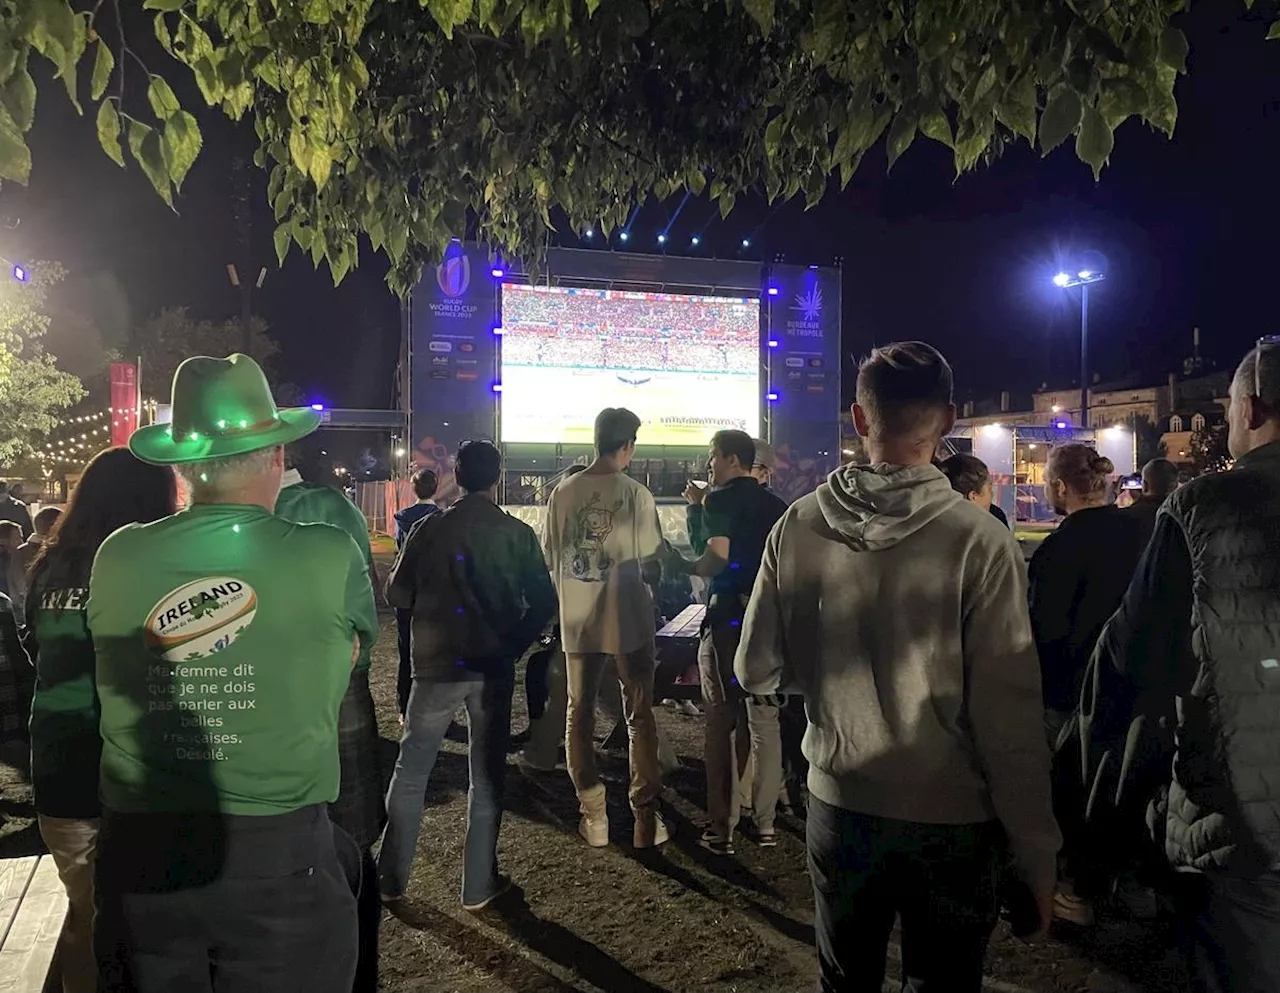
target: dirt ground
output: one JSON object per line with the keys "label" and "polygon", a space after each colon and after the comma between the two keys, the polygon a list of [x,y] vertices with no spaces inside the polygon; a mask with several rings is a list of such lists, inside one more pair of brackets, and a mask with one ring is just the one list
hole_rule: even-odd
{"label": "dirt ground", "polygon": [[[659,852],[642,855],[632,850],[625,796],[626,756],[622,751],[604,753],[601,767],[609,791],[613,844],[605,849],[589,849],[576,834],[577,806],[566,772],[524,774],[513,762],[508,770],[506,811],[500,845],[501,866],[523,890],[523,900],[475,916],[461,910],[458,898],[467,783],[464,723],[454,724],[427,791],[422,833],[409,895],[415,908],[410,923],[385,916],[382,937],[382,988],[390,993],[696,993],[798,993],[812,989],[816,974],[812,937],[812,899],[804,861],[803,822],[785,820],[779,847],[766,851],[742,840],[735,859],[718,859],[698,848],[699,820],[703,812],[702,721],[663,707],[658,717],[681,759],[681,769],[668,781],[663,806],[675,837]],[[988,989],[996,993],[1107,993],[1180,990],[1183,984],[1169,929],[1107,919],[1089,936],[1065,928],[1035,948],[1017,942],[1001,924],[988,957]],[[28,789],[14,766],[0,764],[0,858],[40,851]],[[394,706],[395,662],[394,624],[387,614],[373,664],[373,689],[379,712],[384,778],[390,774],[399,733]],[[518,678],[512,728],[518,732],[527,726],[522,681]],[[891,949],[890,976],[897,976],[896,947]]]}

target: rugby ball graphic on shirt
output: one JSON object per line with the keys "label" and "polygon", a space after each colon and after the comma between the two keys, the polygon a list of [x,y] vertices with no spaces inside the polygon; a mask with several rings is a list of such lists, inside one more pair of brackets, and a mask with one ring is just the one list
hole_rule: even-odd
{"label": "rugby ball graphic on shirt", "polygon": [[203,658],[223,650],[242,634],[253,621],[257,606],[256,592],[247,582],[229,577],[208,577],[184,585],[170,592],[153,607],[146,621],[144,630],[147,643],[152,652],[167,661],[177,663]]}

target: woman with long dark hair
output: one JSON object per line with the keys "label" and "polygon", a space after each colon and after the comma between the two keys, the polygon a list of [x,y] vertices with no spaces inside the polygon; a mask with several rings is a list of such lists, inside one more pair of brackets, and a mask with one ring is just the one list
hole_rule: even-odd
{"label": "woman with long dark hair", "polygon": [[28,644],[37,672],[30,722],[32,783],[40,830],[69,896],[69,907],[60,946],[64,993],[93,993],[97,984],[97,969],[91,946],[93,914],[93,872],[99,822],[98,779],[101,749],[94,651],[85,613],[91,567],[99,547],[108,536],[126,524],[151,522],[175,513],[176,495],[174,476],[170,468],[143,463],[126,448],[109,448],[98,453],[86,466],[67,507],[31,565],[26,604]]}

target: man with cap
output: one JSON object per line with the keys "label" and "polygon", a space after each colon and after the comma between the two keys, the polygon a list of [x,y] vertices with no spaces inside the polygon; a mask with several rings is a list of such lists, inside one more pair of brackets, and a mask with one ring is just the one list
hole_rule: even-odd
{"label": "man with cap", "polygon": [[750,470],[750,474],[762,486],[767,488],[776,469],[776,455],[771,445],[763,439],[752,439],[755,449],[755,455]]}
{"label": "man with cap", "polygon": [[[352,838],[360,852],[358,908],[360,947],[354,993],[377,993],[378,937],[382,906],[377,894],[376,865],[370,850],[385,826],[385,804],[377,758],[378,738],[375,708],[368,681],[372,642],[363,642],[339,712],[338,743],[340,762],[340,787],[338,800],[329,806],[330,819]],[[300,524],[324,523],[338,528],[348,534],[359,550],[371,581],[371,591],[378,587],[367,522],[363,514],[339,489],[305,481],[295,467],[285,471],[275,509],[276,516]],[[348,865],[348,874],[358,869]]]}
{"label": "man with cap", "polygon": [[105,989],[142,993],[216,989],[220,993],[296,989],[316,993],[348,993],[358,959],[355,899],[335,848],[347,838],[329,820],[327,807],[339,794],[338,714],[361,646],[372,642],[378,624],[365,563],[350,536],[325,524],[293,524],[273,515],[284,469],[283,446],[315,430],[320,416],[308,408],[277,411],[261,369],[247,356],[188,358],[174,374],[172,424],[140,428],[129,441],[132,452],[144,461],[175,466],[190,490],[191,508],[151,524],[126,526],[105,540],[94,561],[87,614],[96,657],[103,746],[99,784],[103,810],[97,863],[95,944]]}

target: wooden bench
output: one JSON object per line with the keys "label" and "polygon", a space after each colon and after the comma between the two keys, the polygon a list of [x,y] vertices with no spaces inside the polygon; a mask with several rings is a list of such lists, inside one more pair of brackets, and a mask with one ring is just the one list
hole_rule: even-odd
{"label": "wooden bench", "polygon": [[[701,701],[701,687],[697,684],[685,684],[675,682],[691,666],[696,665],[700,631],[706,607],[696,603],[688,606],[656,633],[656,666],[654,682],[654,704],[666,699]],[[603,742],[605,749],[626,747],[627,737],[625,722],[619,721]]]}
{"label": "wooden bench", "polygon": [[47,988],[50,970],[67,910],[67,898],[52,857],[45,855],[0,860],[0,993],[40,993]]}

